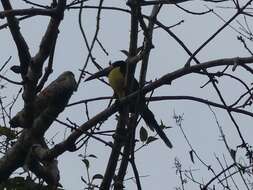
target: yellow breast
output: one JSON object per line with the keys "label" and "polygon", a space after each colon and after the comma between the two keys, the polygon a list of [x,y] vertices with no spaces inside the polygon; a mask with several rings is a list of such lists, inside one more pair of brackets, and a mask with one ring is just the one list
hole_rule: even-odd
{"label": "yellow breast", "polygon": [[109,80],[109,83],[111,87],[112,87],[114,91],[118,96],[120,98],[125,96],[125,95],[124,76],[121,72],[119,67],[114,68],[111,72],[110,72],[108,76]]}

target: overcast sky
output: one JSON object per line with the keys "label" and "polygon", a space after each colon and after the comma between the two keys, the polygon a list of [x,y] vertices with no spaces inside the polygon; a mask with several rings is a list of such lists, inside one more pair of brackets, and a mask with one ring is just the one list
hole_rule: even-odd
{"label": "overcast sky", "polygon": [[[197,159],[195,164],[192,163],[189,154],[190,148],[187,144],[180,129],[173,118],[174,113],[183,116],[182,126],[191,144],[200,156],[208,165],[212,165],[218,174],[221,169],[216,159],[215,154],[222,160],[223,153],[227,160],[231,161],[223,142],[221,141],[219,129],[212,113],[208,106],[190,101],[169,101],[150,103],[150,107],[155,114],[158,121],[162,120],[165,124],[173,127],[165,132],[173,143],[174,147],[171,151],[159,140],[144,148],[136,153],[136,161],[139,172],[143,189],[147,190],[160,189],[172,189],[181,185],[174,164],[176,157],[182,164],[183,169],[193,169],[196,180],[206,182],[213,176]],[[65,16],[60,28],[59,38],[57,43],[54,64],[54,71],[49,80],[53,80],[62,72],[68,70],[72,71],[78,79],[80,69],[86,59],[87,53],[78,25],[78,10],[65,11]],[[172,29],[175,33],[188,47],[192,51],[196,50],[201,44],[224,24],[218,17],[211,13],[201,16],[187,14],[173,5],[168,5],[163,7],[158,19],[166,26],[171,26],[184,19],[184,23]],[[96,58],[96,61],[105,66],[111,61],[126,58],[119,50],[128,49],[129,41],[129,32],[130,18],[128,14],[115,11],[102,10],[100,32],[98,37],[110,55],[106,56],[96,44],[93,54]],[[154,31],[153,43],[155,47],[151,52],[147,81],[154,80],[162,75],[173,71],[183,66],[189,57],[186,53],[166,32],[159,28]],[[237,38],[237,33],[229,27],[223,31],[196,56],[201,62],[221,58],[249,56]],[[211,85],[199,88],[208,81],[207,77],[194,74],[175,81],[170,85],[165,86],[155,91],[154,95],[191,95],[219,102],[217,95]],[[75,153],[65,153],[58,158],[61,171],[61,182],[64,188],[77,190],[85,187],[80,178],[82,175],[86,180],[87,176],[85,168],[77,154],[82,154],[85,148]],[[32,54],[37,51],[41,37],[45,30],[48,21],[47,17],[36,17],[21,22],[21,30],[30,47]],[[15,80],[22,80],[8,70],[13,64],[18,64],[17,53],[8,29],[0,30],[0,64],[12,56],[11,60],[5,69],[6,75]],[[87,149],[88,153],[97,155],[98,159],[91,159],[91,175],[104,172],[110,151],[110,148],[95,140],[91,140]],[[81,83],[79,90],[73,96],[69,102],[95,97],[112,95],[112,91],[109,87],[98,81]],[[201,1],[191,1],[180,5],[185,8],[197,12],[207,11],[206,5],[214,9],[227,20],[237,11],[230,9],[222,9],[215,6],[219,5],[232,6],[232,0],[222,4],[212,4]],[[220,124],[225,132],[230,147],[235,149],[240,140],[226,112],[213,108]],[[236,82],[230,82],[229,78],[222,78],[218,85],[229,105],[240,93],[242,89]],[[68,108],[60,115],[60,119],[65,121],[67,117],[79,125],[87,121],[84,104]],[[85,10],[82,18],[86,34],[91,40],[94,33],[96,18],[96,10]],[[252,145],[253,142],[249,135],[253,132],[251,118],[235,114],[236,118],[247,141]],[[47,133],[47,138],[54,138],[55,142],[59,142],[71,132],[55,122],[52,127]],[[106,100],[89,104],[90,118],[101,111],[108,105]],[[7,96],[6,103],[11,100],[19,88],[8,84],[6,89],[0,91],[0,97]],[[114,129],[116,124],[114,115],[102,125],[104,130]],[[113,0],[105,1],[105,5],[127,8],[124,1]],[[126,189],[135,189],[135,183],[129,179],[126,183]],[[20,1],[12,1],[14,7],[19,8],[25,4]],[[15,112],[22,108],[22,101],[20,97],[19,103],[15,108]],[[189,182],[186,189],[197,188],[198,186]],[[126,178],[134,177],[130,166]],[[89,71],[96,72],[95,68],[89,63]],[[151,9],[147,7],[143,11],[148,15]],[[250,83],[250,76],[244,75],[245,79]],[[86,3],[98,5],[98,1]],[[0,24],[5,23],[5,20],[0,20]],[[240,77],[242,72],[235,72]],[[234,22],[233,25],[238,28],[238,24]],[[47,3],[51,1],[35,1]]]}

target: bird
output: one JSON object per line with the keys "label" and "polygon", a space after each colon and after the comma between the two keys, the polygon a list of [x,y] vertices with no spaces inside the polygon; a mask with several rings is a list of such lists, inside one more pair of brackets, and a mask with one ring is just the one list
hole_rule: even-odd
{"label": "bird", "polygon": [[[113,90],[117,97],[119,99],[126,96],[125,77],[127,69],[127,62],[122,60],[120,60],[113,63],[108,67],[92,75],[85,80],[85,81],[89,81],[100,77],[107,76],[109,81],[109,84]],[[171,142],[166,135],[163,130],[157,122],[154,115],[145,102],[145,97],[144,95],[140,93],[139,100],[139,105],[138,109],[139,113],[151,130],[154,131],[154,129],[166,145],[170,148],[174,147],[173,146]],[[139,88],[139,84],[138,82],[134,77],[132,86],[132,90],[131,92],[137,91]],[[134,112],[135,108],[136,102],[137,101],[133,100],[129,107],[130,107],[130,112]]]}

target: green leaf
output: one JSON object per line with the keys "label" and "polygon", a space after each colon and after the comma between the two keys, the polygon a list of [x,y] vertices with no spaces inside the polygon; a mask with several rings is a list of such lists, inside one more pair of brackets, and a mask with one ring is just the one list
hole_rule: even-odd
{"label": "green leaf", "polygon": [[163,130],[164,129],[172,128],[172,126],[170,126],[164,125],[163,121],[161,119],[161,123],[160,126]]}
{"label": "green leaf", "polygon": [[91,155],[88,155],[88,157],[95,158],[97,158],[97,156],[93,154],[89,154]]}
{"label": "green leaf", "polygon": [[148,139],[148,135],[147,130],[143,127],[141,127],[140,130],[140,135],[139,133],[140,137],[140,139],[143,143],[144,142]]}
{"label": "green leaf", "polygon": [[87,169],[89,168],[90,164],[88,159],[84,159],[81,161],[83,161]]}
{"label": "green leaf", "polygon": [[101,174],[95,174],[92,179],[92,180],[97,179],[103,179],[103,175]]}
{"label": "green leaf", "polygon": [[146,144],[150,144],[152,142],[157,140],[159,138],[157,138],[153,136],[149,136],[146,142]]}
{"label": "green leaf", "polygon": [[10,70],[17,74],[20,74],[21,72],[21,67],[19,65],[15,65],[11,67]]}
{"label": "green leaf", "polygon": [[124,55],[128,56],[129,54],[130,53],[126,50],[120,50]]}
{"label": "green leaf", "polygon": [[234,161],[235,159],[236,161],[236,151],[234,149],[230,149],[230,154]]}
{"label": "green leaf", "polygon": [[163,129],[166,127],[161,119],[161,122],[160,127]]}
{"label": "green leaf", "polygon": [[[28,177],[27,178],[19,177],[13,177],[15,178],[10,178],[6,180],[0,184],[0,189],[9,190],[30,190],[35,189],[44,190],[48,190],[53,189],[45,185],[37,183]],[[61,188],[57,188],[57,190],[64,190]]]}
{"label": "green leaf", "polygon": [[15,139],[17,135],[15,134],[17,133],[9,128],[0,126],[0,137],[2,135],[7,137],[7,138],[11,140]]}
{"label": "green leaf", "polygon": [[194,162],[193,151],[193,150],[189,151],[189,152],[192,163],[196,163]]}

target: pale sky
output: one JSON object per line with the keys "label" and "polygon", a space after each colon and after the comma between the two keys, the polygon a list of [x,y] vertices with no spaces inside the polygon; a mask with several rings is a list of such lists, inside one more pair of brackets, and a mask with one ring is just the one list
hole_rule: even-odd
{"label": "pale sky", "polygon": [[[141,177],[142,188],[146,190],[161,189],[173,189],[181,185],[174,164],[176,158],[180,161],[184,170],[194,169],[194,177],[199,181],[207,182],[214,176],[195,158],[195,164],[192,163],[189,154],[190,148],[187,144],[180,129],[173,118],[174,113],[184,116],[182,126],[187,137],[199,156],[218,173],[222,171],[214,155],[221,159],[224,165],[223,154],[230,163],[231,159],[220,136],[220,132],[213,115],[208,106],[200,103],[183,100],[172,100],[168,101],[150,103],[150,107],[158,121],[162,120],[165,124],[173,127],[165,132],[174,144],[173,150],[168,149],[160,139],[146,147],[136,153],[136,163]],[[64,20],[61,25],[59,37],[56,48],[54,64],[54,72],[48,80],[52,81],[63,71],[69,70],[75,73],[77,80],[79,75],[79,70],[82,66],[87,56],[87,51],[78,26],[78,10],[65,11]],[[184,19],[184,23],[172,29],[175,33],[188,47],[193,53],[201,44],[224,24],[218,17],[211,13],[199,16],[186,13],[172,5],[165,5],[158,18],[165,26],[171,26]],[[128,14],[115,11],[102,10],[100,32],[98,37],[110,55],[106,56],[96,44],[93,54],[96,58],[96,61],[105,66],[111,61],[126,58],[119,50],[128,49],[129,41],[129,32],[130,18]],[[151,53],[147,77],[147,81],[154,80],[160,76],[178,69],[184,65],[189,57],[183,49],[164,31],[158,28],[154,32],[153,43],[155,47]],[[227,27],[196,56],[201,62],[222,58],[249,56],[237,38],[238,33]],[[217,94],[211,85],[199,88],[208,81],[208,77],[192,74],[173,81],[171,85],[164,86],[155,91],[154,95],[190,95],[218,102]],[[78,155],[85,151],[84,146],[80,151],[73,153],[66,152],[58,158],[61,175],[61,183],[65,189],[81,190],[85,187],[80,177],[87,178],[85,167]],[[37,51],[41,37],[46,28],[48,19],[44,17],[36,17],[21,22],[21,30],[29,44],[32,54]],[[0,60],[1,65],[10,56],[14,57],[5,69],[6,76],[16,80],[20,80],[8,68],[18,63],[17,52],[8,29],[0,30],[0,47],[1,51]],[[98,159],[90,159],[90,176],[99,173],[104,174],[104,172],[110,151],[110,148],[92,139],[87,149],[88,153],[97,155]],[[112,95],[112,90],[99,81],[82,83],[71,99],[70,102],[96,97]],[[217,8],[217,5],[232,6],[232,0],[222,4],[214,4],[196,0],[180,4],[184,8],[197,12],[207,11],[205,5],[216,10],[224,19],[228,19],[237,11],[233,10]],[[234,150],[240,141],[234,127],[225,111],[213,108],[226,135],[229,144]],[[226,77],[220,79],[219,86],[228,104],[234,101],[243,88],[237,83]],[[65,109],[59,118],[65,121],[66,117],[80,125],[87,121],[84,104]],[[93,38],[96,21],[96,9],[88,10],[84,9],[83,24],[89,40]],[[234,114],[248,143],[252,145],[252,118],[238,114]],[[56,135],[55,143],[59,142],[71,132],[54,122],[46,137],[51,138]],[[106,100],[88,104],[91,117],[103,110],[108,105]],[[19,88],[9,84],[5,90],[0,91],[0,96],[7,96],[6,103],[11,100]],[[102,130],[109,130],[114,129],[116,125],[115,116],[113,116],[103,124]],[[105,1],[105,5],[127,8],[124,1],[113,0]],[[132,179],[125,182],[126,189],[137,189]],[[185,185],[186,189],[199,188],[196,184],[189,182]],[[19,103],[15,108],[15,112],[22,108],[22,101],[20,97]],[[130,166],[126,178],[134,177]],[[253,81],[246,74],[244,77],[248,84]],[[15,1],[15,7],[20,9],[21,1]],[[89,63],[90,72],[96,72],[95,68]],[[244,75],[241,70],[234,72],[239,76]],[[142,8],[148,15],[150,8]],[[97,5],[98,1],[87,3]],[[238,25],[233,21],[233,25],[238,29]],[[51,1],[35,1],[44,3]],[[6,20],[0,20],[1,25]],[[247,2],[241,0],[241,4]],[[141,146],[140,142],[137,147]]]}

